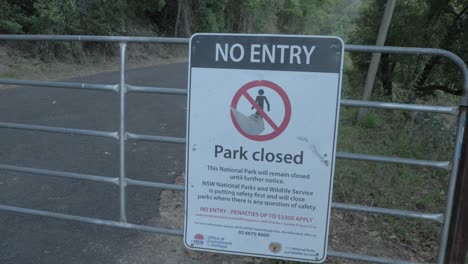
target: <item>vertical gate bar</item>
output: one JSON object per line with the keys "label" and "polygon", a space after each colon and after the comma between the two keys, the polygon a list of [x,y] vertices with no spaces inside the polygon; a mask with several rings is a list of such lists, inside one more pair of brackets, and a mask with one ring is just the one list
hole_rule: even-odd
{"label": "vertical gate bar", "polygon": [[446,254],[448,250],[448,244],[449,232],[451,224],[451,219],[457,181],[457,177],[460,171],[463,171],[467,164],[464,161],[461,165],[460,162],[461,158],[467,154],[468,149],[465,142],[464,137],[466,131],[467,121],[466,123],[467,113],[467,106],[461,106],[459,115],[457,123],[457,132],[453,162],[452,169],[450,175],[445,212],[444,217],[444,222],[440,238],[438,258],[438,264],[448,263],[452,262],[445,262]]}
{"label": "vertical gate bar", "polygon": [[454,199],[464,199],[461,197],[455,197],[456,194],[460,195],[459,189],[462,182],[463,177],[468,177],[467,173],[468,169],[467,158],[468,160],[468,146],[466,140],[465,134],[468,134],[468,125],[467,121],[468,109],[468,69],[464,61],[455,55],[455,58],[449,58],[459,66],[463,76],[463,93],[460,102],[457,135],[455,146],[455,152],[453,160],[453,164],[450,176],[444,222],[441,236],[439,246],[438,263],[462,263],[466,262],[463,260],[456,262],[451,258],[454,256],[453,251],[461,250],[464,246],[466,251],[466,245],[457,245],[455,240],[458,232],[463,231],[456,228],[462,228],[462,225],[457,226],[456,222],[460,221],[459,216],[457,212],[460,208],[454,206],[460,206],[464,203],[454,203]]}
{"label": "vertical gate bar", "polygon": [[120,42],[120,106],[120,135],[119,139],[120,155],[120,165],[119,184],[120,190],[119,194],[120,198],[120,222],[127,222],[126,211],[126,186],[125,163],[125,143],[126,139],[125,116],[125,99],[126,89],[125,76],[126,52],[127,42]]}
{"label": "vertical gate bar", "polygon": [[[463,150],[461,156],[461,162],[457,177],[453,206],[448,235],[447,249],[445,255],[445,263],[457,263],[464,264],[467,256],[468,244],[468,154],[466,142],[463,142]],[[465,138],[468,138],[468,129],[465,128]]]}

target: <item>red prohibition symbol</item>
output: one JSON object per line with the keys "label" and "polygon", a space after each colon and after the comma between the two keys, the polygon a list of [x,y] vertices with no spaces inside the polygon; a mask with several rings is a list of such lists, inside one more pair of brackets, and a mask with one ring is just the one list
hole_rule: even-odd
{"label": "red prohibition symbol", "polygon": [[[264,80],[256,80],[247,83],[240,88],[235,94],[232,100],[231,108],[237,110],[237,108],[240,98],[245,97],[247,100],[257,112],[267,123],[273,130],[271,133],[262,135],[253,135],[246,133],[242,128],[231,110],[231,118],[234,125],[239,132],[240,133],[247,138],[256,141],[266,141],[271,140],[277,137],[285,130],[289,123],[291,116],[291,104],[289,99],[287,95],[281,87],[275,83],[270,81]],[[284,105],[284,118],[278,126],[256,101],[247,91],[257,87],[266,87],[271,89],[277,93],[280,97]]]}

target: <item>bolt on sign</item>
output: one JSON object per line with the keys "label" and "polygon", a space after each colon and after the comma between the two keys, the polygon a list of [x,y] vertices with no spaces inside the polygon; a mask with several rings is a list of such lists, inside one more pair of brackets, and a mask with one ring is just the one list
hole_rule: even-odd
{"label": "bolt on sign", "polygon": [[189,249],[262,257],[313,262],[323,262],[326,258],[336,146],[344,44],[340,38],[320,36],[251,35],[238,34],[195,34],[190,41],[190,53],[187,140],[186,186],[184,242]]}

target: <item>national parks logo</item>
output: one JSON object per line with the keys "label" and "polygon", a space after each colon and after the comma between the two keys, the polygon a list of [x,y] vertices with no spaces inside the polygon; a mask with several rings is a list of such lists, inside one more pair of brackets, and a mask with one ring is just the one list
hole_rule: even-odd
{"label": "national parks logo", "polygon": [[269,250],[274,253],[278,253],[281,252],[282,247],[280,243],[277,242],[273,242],[269,244]]}
{"label": "national parks logo", "polygon": [[199,234],[199,233],[195,235],[194,236],[193,244],[197,245],[198,246],[202,246],[204,243],[204,239],[205,239],[203,234]]}

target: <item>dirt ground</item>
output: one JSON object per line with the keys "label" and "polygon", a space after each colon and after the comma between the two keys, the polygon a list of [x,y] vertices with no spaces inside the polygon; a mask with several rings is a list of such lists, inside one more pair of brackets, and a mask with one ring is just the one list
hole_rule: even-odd
{"label": "dirt ground", "polygon": [[[397,258],[403,260],[425,263],[433,262],[436,253],[429,249],[434,245],[424,245],[419,248],[410,247],[401,241],[394,235],[387,237],[371,227],[368,223],[369,221],[364,214],[350,213],[333,210],[332,215],[332,220],[330,234],[330,248],[335,250],[377,256],[383,256]],[[120,260],[119,264],[131,264],[135,263],[144,264],[156,263],[160,264],[185,263],[197,264],[201,263],[216,264],[245,264],[249,263],[256,264],[269,264],[292,263],[294,262],[220,254],[197,252],[185,249],[182,238],[149,233],[143,233],[141,239],[135,240],[135,245],[130,245],[129,250]],[[161,193],[160,217],[148,224],[173,229],[182,229],[184,218],[184,193],[179,191],[166,190]],[[362,263],[357,261],[351,261],[329,257],[325,263]],[[176,184],[183,184],[184,177],[180,176],[176,180]]]}

